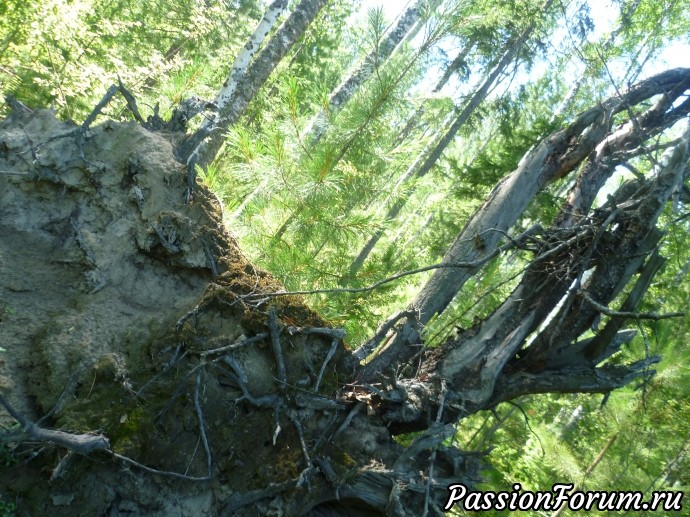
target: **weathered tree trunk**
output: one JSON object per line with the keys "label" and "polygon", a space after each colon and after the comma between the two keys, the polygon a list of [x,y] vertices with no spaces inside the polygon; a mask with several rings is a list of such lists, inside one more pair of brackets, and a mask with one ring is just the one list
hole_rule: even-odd
{"label": "weathered tree trunk", "polygon": [[[473,215],[450,247],[443,260],[445,267],[438,268],[407,311],[415,316],[399,323],[396,338],[388,340],[384,351],[367,366],[373,376],[381,366],[395,362],[394,357],[414,354],[408,345],[421,342],[420,330],[433,316],[442,312],[461,290],[466,281],[476,273],[478,267],[494,256],[502,239],[511,229],[537,193],[550,183],[571,172],[595,150],[606,159],[610,173],[626,156],[621,151],[639,136],[657,134],[674,123],[688,111],[688,100],[661,117],[662,109],[683,95],[688,83],[689,69],[673,69],[641,82],[621,97],[617,95],[580,115],[570,126],[549,136],[526,154],[515,171],[501,181],[489,195],[486,202]],[[666,94],[663,103],[647,112],[643,118],[651,126],[642,133],[636,128],[641,123],[633,120],[622,130],[610,133],[611,117],[658,94]],[[382,341],[380,337],[364,345],[357,354],[363,359]],[[600,185],[593,186],[589,196],[597,193]]]}
{"label": "weathered tree trunk", "polygon": [[[492,314],[462,335],[434,349],[420,348],[421,339],[400,342],[396,336],[421,335],[418,324],[445,307],[453,290],[431,278],[441,302],[436,302],[428,285],[401,325],[391,319],[371,342],[378,343],[392,329],[390,343],[365,366],[357,360],[372,351],[368,346],[353,355],[343,344],[344,336],[246,260],[221,223],[220,205],[201,185],[193,205],[182,200],[187,183],[185,165],[175,161],[173,144],[135,124],[104,123],[94,128],[58,122],[49,111],[31,112],[17,104],[10,118],[0,122],[0,342],[0,407],[0,440],[18,462],[0,466],[0,486],[18,501],[20,515],[268,515],[420,515],[442,508],[449,483],[475,484],[483,458],[443,445],[460,418],[525,394],[548,392],[608,392],[646,374],[658,357],[647,357],[634,364],[599,365],[633,335],[622,327],[627,319],[668,317],[634,312],[663,259],[656,250],[662,235],[655,227],[661,210],[688,175],[690,129],[668,149],[653,173],[621,186],[606,205],[591,211],[591,185],[599,185],[620,161],[649,151],[643,144],[690,112],[690,100],[682,98],[690,86],[690,69],[676,69],[651,79],[583,114],[573,125],[549,137],[527,154],[516,172],[501,182],[446,256],[447,284],[459,282],[500,250],[521,247],[535,255],[518,286]],[[550,229],[537,228],[500,246],[496,233],[506,233],[537,190],[584,162],[568,201]],[[610,117],[660,93],[662,98],[627,126],[611,131]],[[578,340],[599,313],[609,319],[595,337]],[[636,274],[638,278],[617,311],[608,306]],[[421,430],[408,447],[399,446],[393,435]],[[460,249],[469,234],[475,247]]]}

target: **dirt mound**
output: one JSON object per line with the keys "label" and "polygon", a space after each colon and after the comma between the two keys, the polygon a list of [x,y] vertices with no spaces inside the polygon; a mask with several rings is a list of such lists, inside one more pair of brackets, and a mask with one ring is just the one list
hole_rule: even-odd
{"label": "dirt mound", "polygon": [[[306,427],[323,434],[339,404],[317,393],[334,394],[337,386],[334,370],[323,368],[330,350],[342,352],[341,335],[311,329],[324,326],[317,316],[293,298],[242,298],[281,289],[271,277],[246,261],[222,225],[222,210],[216,198],[200,186],[192,205],[185,203],[186,176],[168,140],[137,125],[106,122],[88,131],[55,119],[50,111],[14,115],[0,123],[0,348],[0,390],[19,413],[46,427],[76,433],[99,433],[109,440],[110,451],[83,457],[43,444],[4,449],[8,465],[0,469],[0,498],[19,501],[19,514],[52,516],[61,506],[72,515],[217,515],[221,508],[238,507],[268,495],[264,492],[233,500],[232,494],[286,482],[293,488],[305,461],[302,433]],[[0,424],[7,428],[14,421],[0,408]],[[14,431],[4,431],[5,440],[11,440]]]}

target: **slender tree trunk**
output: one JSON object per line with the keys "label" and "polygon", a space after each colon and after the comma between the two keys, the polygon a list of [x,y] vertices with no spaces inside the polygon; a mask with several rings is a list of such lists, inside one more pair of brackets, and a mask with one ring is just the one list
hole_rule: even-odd
{"label": "slender tree trunk", "polygon": [[[435,217],[436,212],[432,212],[427,218],[419,227],[415,233],[402,245],[403,249],[409,247],[415,239],[419,237],[425,229],[427,229]],[[484,141],[469,163],[471,164],[480,156],[484,153],[495,136],[497,131],[493,131]],[[402,234],[402,228],[398,235],[388,247],[386,253],[386,254],[390,254],[398,241],[398,240]]]}
{"label": "slender tree trunk", "polygon": [[[430,172],[432,168],[460,129],[467,121],[478,106],[484,101],[498,77],[503,73],[513,61],[535,28],[535,24],[531,23],[512,44],[492,71],[487,78],[458,115],[448,129],[419,156],[398,181],[393,192],[410,181],[421,178]],[[364,246],[349,268],[348,277],[351,278],[356,275],[385,232],[385,225],[375,232]],[[409,193],[399,195],[385,216],[385,222],[388,223],[396,218],[403,208],[409,198]],[[548,0],[543,9],[547,11],[553,0]]]}
{"label": "slender tree trunk", "polygon": [[[465,62],[467,56],[474,47],[475,41],[469,41],[450,64],[446,69],[443,75],[432,90],[432,94],[439,93],[445,86],[456,71],[458,71]],[[405,125],[396,138],[391,148],[394,149],[403,143],[409,136],[415,126],[424,115],[425,111],[424,105],[420,105],[408,119]]]}
{"label": "slender tree trunk", "polygon": [[[302,0],[294,9],[285,21],[242,74],[243,65],[255,50],[252,41],[247,44],[253,48],[243,53],[244,58],[233,71],[218,96],[222,103],[215,121],[200,128],[179,147],[178,156],[187,162],[191,172],[195,165],[206,167],[215,157],[223,142],[223,133],[239,120],[256,94],[265,83],[271,73],[282,59],[302,36],[309,25],[329,0]],[[276,19],[284,7],[283,2],[275,1],[269,10],[271,17],[262,20],[256,34],[257,38]]]}
{"label": "slender tree trunk", "polygon": [[396,25],[382,37],[375,49],[370,52],[355,69],[351,71],[333,91],[329,97],[327,109],[323,109],[316,114],[310,122],[305,133],[305,140],[313,144],[319,141],[326,129],[328,114],[339,110],[349,101],[362,84],[368,80],[378,67],[389,58],[403,41],[418,30],[422,22],[421,10],[424,0],[418,0],[413,6],[407,9],[400,17]]}
{"label": "slender tree trunk", "polygon": [[[589,466],[585,472],[583,476],[583,483],[586,479],[594,470],[603,459],[606,453],[614,443],[618,437],[618,433],[614,433],[611,437],[594,460]],[[551,517],[560,517],[567,508],[567,504],[562,504],[556,511],[552,513]],[[570,492],[571,494],[578,490],[580,486],[580,484],[575,483],[572,490]]]}

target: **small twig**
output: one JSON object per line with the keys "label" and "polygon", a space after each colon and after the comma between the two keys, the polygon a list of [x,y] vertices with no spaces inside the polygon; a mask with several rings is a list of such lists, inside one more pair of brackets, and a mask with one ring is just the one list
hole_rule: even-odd
{"label": "small twig", "polygon": [[406,277],[437,269],[454,268],[472,269],[482,266],[503,252],[515,247],[515,243],[519,243],[531,237],[539,227],[535,226],[524,232],[505,245],[498,247],[492,252],[477,260],[466,262],[443,262],[401,272],[364,287],[358,288],[340,288],[292,291],[281,291],[270,293],[252,293],[238,297],[241,299],[251,299],[259,297],[273,298],[283,296],[322,294],[341,294],[345,293],[354,294],[365,293],[373,291],[382,286],[400,279]]}
{"label": "small twig", "polygon": [[121,79],[118,74],[118,80],[119,90],[125,99],[127,103],[129,109],[135,118],[140,124],[145,125],[145,122],[138,109],[135,97],[131,93],[124,85]]}
{"label": "small twig", "polygon": [[[437,446],[434,446],[431,452],[429,470],[425,491],[424,509],[421,517],[426,517],[428,514],[430,499],[431,489],[433,478],[433,473],[437,450]],[[447,391],[447,385],[445,380],[442,380],[441,391],[439,402],[439,406],[436,419],[436,423],[440,425]]]}
{"label": "small twig", "polygon": [[200,477],[196,477],[170,471],[163,471],[149,467],[127,457],[111,451],[107,451],[115,458],[121,461],[134,466],[149,473],[166,477],[170,477],[183,480],[198,482],[211,480],[210,476]]}
{"label": "small twig", "polygon": [[276,313],[275,307],[270,307],[268,315],[268,323],[270,332],[273,351],[278,368],[278,378],[283,389],[287,381],[286,369],[280,341],[280,329]]}
{"label": "small twig", "polygon": [[243,396],[235,401],[247,400],[251,404],[257,407],[270,407],[275,408],[281,405],[281,399],[275,395],[267,395],[257,398],[251,395],[247,387],[248,381],[247,377],[237,361],[233,358],[228,356],[224,356],[223,361],[232,368],[237,378],[235,379],[243,394]]}
{"label": "small twig", "polygon": [[208,243],[204,238],[200,238],[202,245],[212,273],[212,275],[214,278],[218,277],[220,273],[218,267],[216,260],[212,252]]}
{"label": "small twig", "polygon": [[177,348],[171,360],[164,364],[163,371],[160,372],[147,381],[136,393],[136,397],[141,397],[141,393],[149,386],[166,373],[171,369],[188,354],[187,350],[178,356],[179,351],[183,343],[180,343]]}
{"label": "small twig", "polygon": [[173,242],[175,237],[171,240],[166,236],[158,225],[154,223],[150,223],[150,225],[157,235],[161,243],[168,252],[173,255],[179,253],[181,250],[181,248]]}
{"label": "small twig", "polygon": [[310,465],[303,470],[298,477],[296,484],[296,488],[300,488],[302,486],[306,483],[307,487],[307,492],[311,492],[311,485],[309,479],[316,469]]}
{"label": "small twig", "polygon": [[210,355],[220,354],[243,347],[252,343],[263,340],[269,336],[269,334],[264,332],[265,333],[260,333],[250,338],[241,339],[230,344],[222,347],[210,350],[205,351],[199,354],[202,357],[206,357]]}
{"label": "small twig", "polygon": [[339,341],[338,339],[333,339],[332,345],[322,365],[317,378],[314,388],[314,392],[318,392],[320,384],[328,362],[332,359],[336,352],[338,347]]}
{"label": "small twig", "polygon": [[302,427],[298,419],[288,412],[288,415],[294,426],[297,432],[299,438],[302,451],[307,467],[311,466],[311,461],[306,445],[303,432]]}
{"label": "small twig", "polygon": [[59,461],[57,465],[54,469],[51,475],[50,480],[52,482],[63,475],[69,465],[72,461],[74,457],[74,453],[72,451],[68,451]]}
{"label": "small twig", "polygon": [[107,90],[105,95],[92,111],[87,117],[84,121],[79,129],[82,131],[84,131],[89,128],[101,112],[103,108],[107,105],[117,92],[119,90],[119,86],[113,83]]}
{"label": "small twig", "polygon": [[396,313],[381,325],[373,337],[354,351],[353,354],[357,359],[362,360],[369,356],[373,351],[381,342],[386,336],[389,331],[403,318],[416,316],[414,310],[407,310]]}
{"label": "small twig", "polygon": [[70,379],[67,385],[56,402],[53,406],[47,413],[37,420],[36,425],[40,425],[47,420],[60,411],[64,402],[64,400],[68,393],[72,392],[76,384],[76,376],[77,375],[73,374]]}
{"label": "small twig", "polygon": [[354,417],[360,412],[365,409],[366,405],[364,402],[357,402],[345,419],[333,435],[330,441],[334,441],[349,425]]}
{"label": "small twig", "polygon": [[274,408],[274,418],[275,428],[274,433],[272,439],[272,443],[274,447],[277,443],[277,439],[282,429],[280,422],[280,406],[276,405]]}
{"label": "small twig", "polygon": [[336,339],[340,340],[344,339],[346,333],[344,329],[333,328],[317,327],[303,327],[289,326],[286,330],[290,335],[301,334],[305,335],[312,334],[317,334],[322,335]]}
{"label": "small twig", "polygon": [[182,379],[178,387],[161,411],[156,415],[155,419],[158,420],[162,419],[165,414],[169,411],[177,399],[177,398],[181,396],[185,388],[186,383],[193,374],[197,372],[198,369],[203,368],[206,364],[201,364],[196,367],[187,373]]}
{"label": "small twig", "polygon": [[201,376],[204,371],[200,369],[197,374],[195,390],[194,403],[197,416],[201,439],[205,449],[207,457],[207,477],[210,478],[212,474],[212,456],[205,429],[205,424],[200,402],[201,380]]}
{"label": "small twig", "polygon": [[193,317],[196,318],[200,309],[199,306],[197,306],[186,313],[178,320],[175,326],[175,330],[179,331],[187,320]]}
{"label": "small twig", "polygon": [[686,316],[684,312],[678,312],[661,314],[655,313],[617,311],[610,309],[594,300],[585,290],[579,290],[578,293],[598,311],[610,317],[621,317],[640,320],[641,319],[657,320],[667,319]]}
{"label": "small twig", "polygon": [[199,436],[193,452],[187,464],[184,474],[187,475],[192,464],[196,456],[200,442],[201,442],[201,436]]}

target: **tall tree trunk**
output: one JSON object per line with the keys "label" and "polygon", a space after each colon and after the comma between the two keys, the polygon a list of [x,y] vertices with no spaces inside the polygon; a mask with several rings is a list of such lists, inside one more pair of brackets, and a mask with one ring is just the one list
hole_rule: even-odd
{"label": "tall tree trunk", "polygon": [[[432,91],[432,94],[437,94],[443,89],[455,72],[465,65],[467,56],[474,47],[476,41],[468,41],[458,54],[454,60],[449,64],[441,78],[436,84]],[[403,143],[408,138],[414,127],[424,115],[425,111],[425,106],[421,104],[408,119],[405,125],[396,138],[392,146],[393,150]]]}
{"label": "tall tree trunk", "polygon": [[[409,182],[423,177],[430,172],[435,164],[457,133],[487,96],[498,77],[507,69],[534,30],[536,24],[532,23],[513,42],[489,75],[445,132],[425,150],[400,178],[393,189],[394,193]],[[351,278],[357,274],[372,251],[385,232],[383,225],[369,239],[351,265],[348,272],[348,277]],[[404,207],[409,197],[409,193],[400,193],[386,214],[384,224],[394,220]],[[545,13],[550,7],[552,0],[548,0],[543,9]]]}
{"label": "tall tree trunk", "polygon": [[[241,53],[242,58],[233,71],[218,95],[218,100],[222,104],[213,123],[203,125],[179,147],[178,156],[187,163],[191,178],[195,166],[206,167],[215,157],[222,144],[225,131],[239,120],[244,113],[250,102],[259,91],[277,65],[303,35],[308,26],[316,17],[328,0],[302,0],[294,9],[285,21],[245,70],[246,63],[256,49],[251,40]],[[271,6],[253,36],[259,41],[284,8],[284,2],[276,0]]]}
{"label": "tall tree trunk", "polygon": [[405,10],[399,18],[397,24],[382,37],[378,44],[341,82],[331,93],[328,100],[328,106],[317,113],[310,122],[306,131],[305,139],[313,144],[319,141],[326,129],[328,114],[337,111],[349,101],[356,92],[394,52],[402,42],[417,31],[422,21],[422,6],[425,0],[419,0],[412,6]]}

